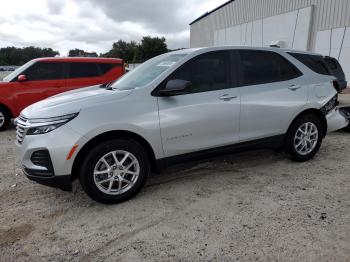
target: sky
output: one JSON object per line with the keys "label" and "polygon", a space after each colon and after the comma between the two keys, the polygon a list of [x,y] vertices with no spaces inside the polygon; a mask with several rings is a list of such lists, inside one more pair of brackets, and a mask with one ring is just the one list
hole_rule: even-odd
{"label": "sky", "polygon": [[203,14],[226,2],[228,0],[1,0],[0,31],[0,47],[12,46],[21,47],[28,46],[49,47],[59,51],[62,56],[66,55],[70,49],[78,48],[89,52],[94,51],[98,53],[106,52],[111,49],[113,43],[120,39],[127,41],[133,40],[140,41],[143,36],[164,36],[167,40],[168,48],[172,49],[189,47],[190,31],[189,23]]}

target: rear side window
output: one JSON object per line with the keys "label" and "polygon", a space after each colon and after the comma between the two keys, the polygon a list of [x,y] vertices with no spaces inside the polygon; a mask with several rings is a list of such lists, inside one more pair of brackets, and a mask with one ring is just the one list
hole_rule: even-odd
{"label": "rear side window", "polygon": [[76,62],[72,62],[70,63],[69,64],[69,69],[68,78],[80,78],[93,77],[97,77],[101,75],[100,68],[99,68],[97,63],[90,63]]}
{"label": "rear side window", "polygon": [[286,81],[298,77],[302,75],[300,71],[292,64],[287,60],[280,55],[276,53],[268,51],[250,50],[239,50],[240,57],[241,75],[241,84],[245,86],[246,85],[255,85],[273,82]]}
{"label": "rear side window", "polygon": [[313,71],[319,74],[327,75],[331,75],[331,74],[322,56],[305,54],[295,53],[288,53],[292,56],[298,60]]}
{"label": "rear side window", "polygon": [[110,71],[112,68],[117,67],[122,67],[122,65],[121,64],[111,63],[99,63],[98,65],[100,69],[100,71],[103,75],[104,74]]}
{"label": "rear side window", "polygon": [[29,68],[24,72],[22,73],[26,75],[26,76],[29,81],[52,80],[57,80],[62,79],[64,78],[63,69],[63,63],[57,62],[37,62]]}
{"label": "rear side window", "polygon": [[193,93],[203,92],[217,90],[231,88],[230,82],[230,73],[229,58],[230,60],[229,52],[225,51],[220,51],[216,52],[213,52],[201,55],[195,58],[184,65],[173,74],[168,80],[173,79],[178,79],[190,81],[193,84],[189,90],[192,94]]}

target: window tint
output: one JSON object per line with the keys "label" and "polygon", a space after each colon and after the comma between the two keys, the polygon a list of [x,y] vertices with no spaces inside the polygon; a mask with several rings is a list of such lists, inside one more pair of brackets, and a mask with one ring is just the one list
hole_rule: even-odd
{"label": "window tint", "polygon": [[326,59],[326,61],[328,65],[328,66],[330,69],[331,70],[336,70],[337,68],[337,64],[335,60],[333,59]]}
{"label": "window tint", "polygon": [[322,56],[305,54],[295,53],[288,53],[292,56],[298,60],[306,66],[318,74],[329,75],[331,74]]}
{"label": "window tint", "polygon": [[49,80],[54,80],[63,79],[63,63],[55,62],[38,62],[23,72],[27,77],[28,81]]}
{"label": "window tint", "polygon": [[341,81],[345,81],[345,75],[340,64],[339,63],[337,59],[330,57],[325,57],[324,59],[327,64],[328,68],[330,69],[330,73],[334,75],[337,79]]}
{"label": "window tint", "polygon": [[267,51],[245,50],[239,51],[240,55],[240,62],[242,75],[241,76],[241,81],[242,85],[254,85],[272,82],[284,81],[292,79],[300,76],[301,72],[293,65],[279,54],[273,52]]}
{"label": "window tint", "polygon": [[220,52],[215,52],[204,54],[192,60],[184,65],[171,76],[168,80],[173,79],[178,79],[190,81],[192,85],[189,91],[193,93],[217,90],[231,88],[230,82],[229,59],[229,52],[225,51],[218,51]]}
{"label": "window tint", "polygon": [[96,77],[101,75],[99,68],[96,63],[91,63],[75,62],[71,62],[73,63],[68,63],[70,64],[70,68],[68,76],[68,78],[79,78],[92,77]]}
{"label": "window tint", "polygon": [[113,64],[106,63],[102,63],[97,65],[99,66],[99,67],[102,74],[104,74],[111,70],[113,68]]}

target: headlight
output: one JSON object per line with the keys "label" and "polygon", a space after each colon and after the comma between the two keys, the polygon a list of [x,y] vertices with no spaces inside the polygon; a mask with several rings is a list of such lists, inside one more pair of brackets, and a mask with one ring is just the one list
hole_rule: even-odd
{"label": "headlight", "polygon": [[48,118],[44,118],[30,119],[28,121],[29,128],[26,134],[27,135],[36,135],[48,133],[54,130],[70,121],[76,117],[79,113],[73,113],[75,114],[71,114],[57,117]]}

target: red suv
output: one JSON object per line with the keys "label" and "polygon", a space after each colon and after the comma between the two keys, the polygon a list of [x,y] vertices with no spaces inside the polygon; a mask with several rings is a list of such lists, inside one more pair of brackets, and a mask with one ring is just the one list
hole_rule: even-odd
{"label": "red suv", "polygon": [[17,117],[24,108],[36,102],[57,94],[74,89],[106,83],[116,80],[125,73],[124,63],[122,59],[102,58],[77,58],[43,58],[35,59],[27,63],[3,79],[3,82],[0,82],[0,131],[5,130],[9,123],[11,118]]}

